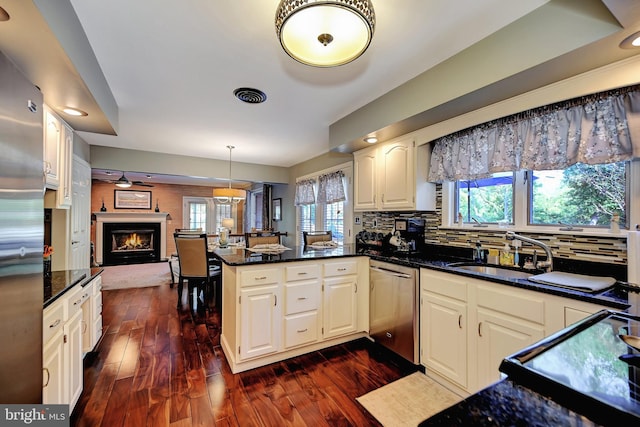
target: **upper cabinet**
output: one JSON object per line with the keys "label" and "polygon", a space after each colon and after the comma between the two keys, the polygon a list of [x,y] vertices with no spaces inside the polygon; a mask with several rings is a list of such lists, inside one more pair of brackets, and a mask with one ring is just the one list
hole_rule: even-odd
{"label": "upper cabinet", "polygon": [[56,190],[54,204],[56,208],[70,208],[72,200],[72,175],[73,153],[73,129],[62,120],[45,105],[44,112],[44,163],[45,185],[48,189]]}
{"label": "upper cabinet", "polygon": [[354,209],[358,211],[373,210],[391,211],[402,210],[435,210],[435,185],[426,181],[427,172],[430,159],[430,152],[428,144],[416,147],[414,137],[401,137],[378,146],[354,152]]}

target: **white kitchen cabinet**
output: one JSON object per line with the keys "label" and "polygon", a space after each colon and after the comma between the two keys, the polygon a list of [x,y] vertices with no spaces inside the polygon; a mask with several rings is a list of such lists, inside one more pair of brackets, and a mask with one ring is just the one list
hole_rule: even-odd
{"label": "white kitchen cabinet", "polygon": [[101,276],[96,276],[91,282],[84,286],[82,310],[83,312],[83,323],[82,327],[83,337],[83,355],[85,355],[93,350],[98,342],[102,334],[102,281]]}
{"label": "white kitchen cabinet", "polygon": [[358,292],[358,282],[368,283],[368,257],[355,257],[336,260],[320,260],[248,266],[230,266],[223,263],[222,322],[221,344],[233,373],[239,372],[366,336],[368,328],[368,290],[365,284],[362,292]]}
{"label": "white kitchen cabinet", "polygon": [[72,128],[63,122],[62,127],[61,145],[59,151],[59,182],[56,194],[57,194],[57,208],[69,208],[72,204],[72,185],[73,153],[73,132]]}
{"label": "white kitchen cabinet", "polygon": [[377,178],[376,147],[372,148],[358,151],[354,153],[354,210],[358,211],[377,210]]}
{"label": "white kitchen cabinet", "polygon": [[478,390],[487,386],[499,380],[501,375],[498,369],[500,364],[504,358],[544,338],[544,326],[482,308],[478,308],[477,317],[477,361],[476,378]]}
{"label": "white kitchen cabinet", "polygon": [[321,283],[320,279],[321,267],[319,263],[302,263],[285,267],[284,297],[285,301],[284,316],[284,345],[285,349],[317,342],[320,336],[320,329]]}
{"label": "white kitchen cabinet", "polygon": [[43,315],[43,403],[54,404],[62,404],[67,402],[66,393],[67,387],[66,383],[67,379],[65,367],[64,348],[66,339],[63,328],[65,323],[64,308],[64,301],[56,301],[44,310]]}
{"label": "white kitchen cabinet", "polygon": [[435,184],[426,182],[426,173],[430,156],[428,143],[420,147],[416,147],[414,136],[409,135],[369,148],[354,153],[354,210],[358,211],[375,210],[387,211],[408,210],[435,210]]}
{"label": "white kitchen cabinet", "polygon": [[468,328],[467,303],[467,286],[465,282],[449,275],[435,272],[431,274],[423,274],[420,281],[421,287],[421,337],[420,346],[421,362],[428,370],[436,372],[463,388],[467,388],[468,382],[467,369],[468,359],[467,332]]}
{"label": "white kitchen cabinet", "polygon": [[279,285],[261,286],[242,289],[240,295],[241,326],[242,325],[240,345],[240,359],[247,359],[273,353],[278,351],[280,342],[281,312],[279,302]]}
{"label": "white kitchen cabinet", "polygon": [[70,222],[69,269],[83,269],[90,268],[90,241],[91,219],[91,169],[88,163],[74,155],[73,161],[72,176],[72,198],[73,202],[70,209]]}
{"label": "white kitchen cabinet", "polygon": [[44,119],[43,139],[44,159],[44,165],[45,181],[46,187],[54,190],[58,188],[60,179],[59,176],[60,167],[59,169],[60,150],[62,143],[62,138],[63,126],[61,120],[45,105],[43,109]]}
{"label": "white kitchen cabinet", "polygon": [[72,288],[46,308],[43,313],[43,404],[68,404],[71,413],[82,392],[83,386],[83,335],[86,325],[83,321],[83,306],[90,298],[90,293],[79,284]]}

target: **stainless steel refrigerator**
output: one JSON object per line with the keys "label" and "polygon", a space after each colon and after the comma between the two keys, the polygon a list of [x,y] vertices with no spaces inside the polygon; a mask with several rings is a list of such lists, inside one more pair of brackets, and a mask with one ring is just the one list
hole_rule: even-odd
{"label": "stainless steel refrigerator", "polygon": [[0,51],[0,404],[26,403],[42,403],[42,367],[43,261],[44,218],[43,199],[44,180],[43,165],[42,94],[14,65],[4,54]]}

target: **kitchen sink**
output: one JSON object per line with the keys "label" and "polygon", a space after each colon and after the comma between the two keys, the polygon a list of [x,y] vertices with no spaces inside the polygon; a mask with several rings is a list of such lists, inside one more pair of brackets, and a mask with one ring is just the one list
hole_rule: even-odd
{"label": "kitchen sink", "polygon": [[450,264],[449,267],[456,269],[472,272],[504,278],[515,279],[527,279],[535,273],[524,271],[515,270],[505,267],[492,265],[474,264],[464,264]]}

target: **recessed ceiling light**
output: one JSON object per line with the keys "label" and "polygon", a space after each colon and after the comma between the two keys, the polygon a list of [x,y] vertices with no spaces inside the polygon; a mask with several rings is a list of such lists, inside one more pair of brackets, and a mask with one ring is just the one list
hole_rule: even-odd
{"label": "recessed ceiling light", "polygon": [[65,113],[72,116],[86,116],[89,114],[84,111],[76,108],[70,107],[65,107],[61,110]]}
{"label": "recessed ceiling light", "polygon": [[378,140],[376,137],[367,137],[363,139],[365,140],[364,141],[368,143],[373,144],[379,141]]}
{"label": "recessed ceiling light", "polygon": [[631,49],[640,48],[640,31],[638,31],[625,38],[620,44],[619,46],[622,48],[627,49]]}

